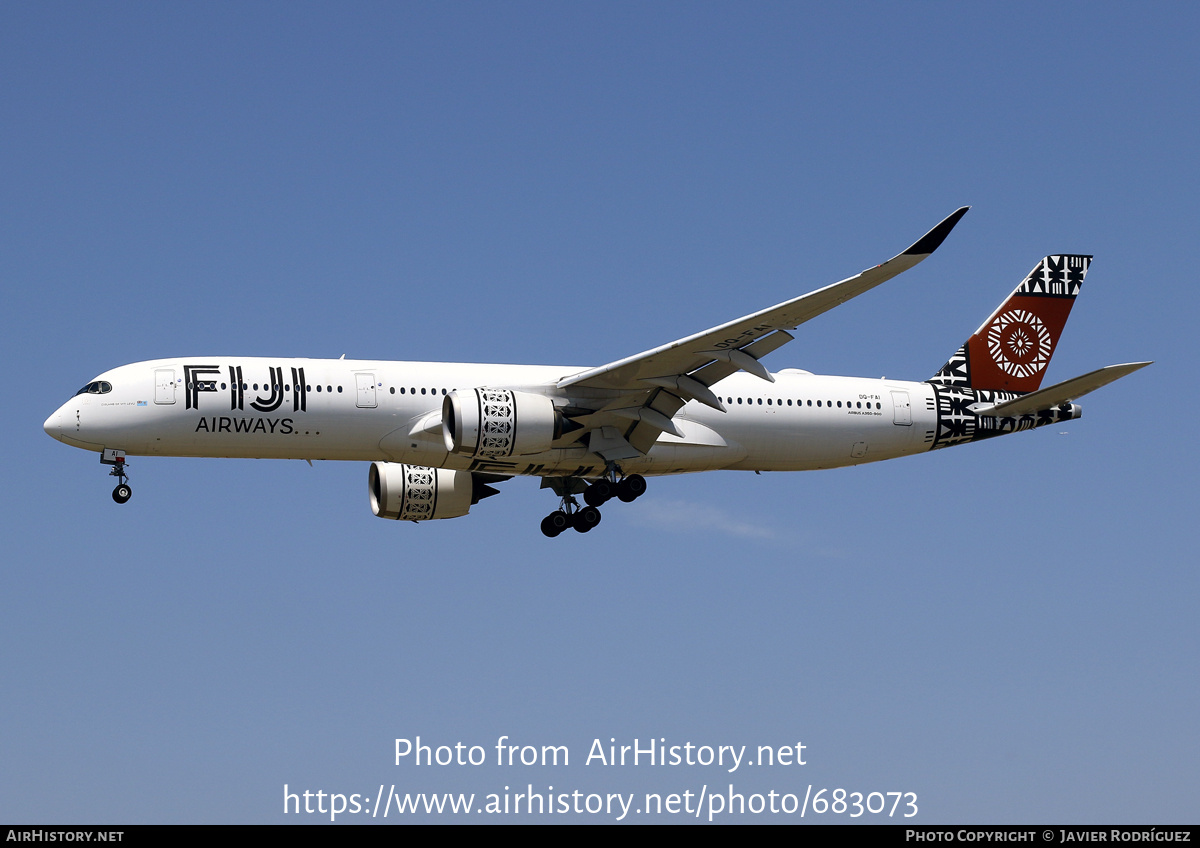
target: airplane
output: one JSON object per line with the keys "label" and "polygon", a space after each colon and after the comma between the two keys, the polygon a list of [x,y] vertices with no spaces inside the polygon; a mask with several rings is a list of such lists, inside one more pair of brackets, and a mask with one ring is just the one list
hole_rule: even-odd
{"label": "airplane", "polygon": [[543,534],[553,538],[569,528],[587,533],[601,522],[600,507],[613,498],[629,503],[645,493],[647,476],[718,470],[788,471],[842,467],[911,455],[1080,418],[1078,398],[1152,363],[1114,364],[1042,389],[1043,376],[1093,257],[1085,255],[1047,255],[935,374],[923,382],[818,375],[793,367],[770,373],[760,360],[792,339],[795,328],[920,263],[935,251],[970,207],[961,207],[894,258],[853,277],[679,340],[597,367],[584,367],[279,358],[187,357],[134,363],[99,374],[44,421],[45,432],[68,445],[96,452],[118,482],[111,495],[119,505],[129,501],[127,456],[190,456],[367,461],[370,508],[377,517],[416,522],[465,516],[477,502],[498,492],[493,484],[518,476],[535,476],[559,498],[559,507],[540,522]]}

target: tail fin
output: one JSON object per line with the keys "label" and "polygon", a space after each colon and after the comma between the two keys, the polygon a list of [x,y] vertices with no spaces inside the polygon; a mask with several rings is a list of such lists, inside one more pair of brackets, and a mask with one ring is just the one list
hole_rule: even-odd
{"label": "tail fin", "polygon": [[966,388],[1025,393],[1037,391],[1092,259],[1083,255],[1046,256],[967,341],[928,382]]}

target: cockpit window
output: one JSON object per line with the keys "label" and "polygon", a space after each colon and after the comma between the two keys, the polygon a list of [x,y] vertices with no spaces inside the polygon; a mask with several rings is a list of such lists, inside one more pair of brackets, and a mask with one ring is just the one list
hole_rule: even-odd
{"label": "cockpit window", "polygon": [[93,381],[80,389],[76,394],[77,395],[88,393],[89,394],[101,394],[110,392],[112,388],[111,384],[106,381]]}

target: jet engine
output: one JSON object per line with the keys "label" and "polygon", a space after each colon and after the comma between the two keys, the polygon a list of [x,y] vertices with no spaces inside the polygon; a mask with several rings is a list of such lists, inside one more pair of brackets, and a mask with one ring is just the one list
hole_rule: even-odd
{"label": "jet engine", "polygon": [[463,391],[457,390],[448,393],[443,402],[442,424],[444,440],[447,451],[473,457],[499,458],[540,453],[550,449],[552,442],[563,433],[563,417],[549,398],[537,394],[499,389],[477,388]]}
{"label": "jet engine", "polygon": [[461,517],[467,515],[471,506],[480,499],[497,492],[470,472],[376,461],[369,468],[369,489],[372,512],[378,517],[415,521]]}

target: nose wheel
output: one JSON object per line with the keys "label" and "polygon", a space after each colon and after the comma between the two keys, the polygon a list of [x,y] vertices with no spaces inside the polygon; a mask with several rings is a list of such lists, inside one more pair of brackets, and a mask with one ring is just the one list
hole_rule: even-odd
{"label": "nose wheel", "polygon": [[129,500],[132,494],[132,490],[127,481],[125,452],[116,450],[106,449],[101,455],[100,463],[111,466],[109,476],[114,476],[118,478],[118,483],[112,492],[112,499],[119,504],[124,504]]}

